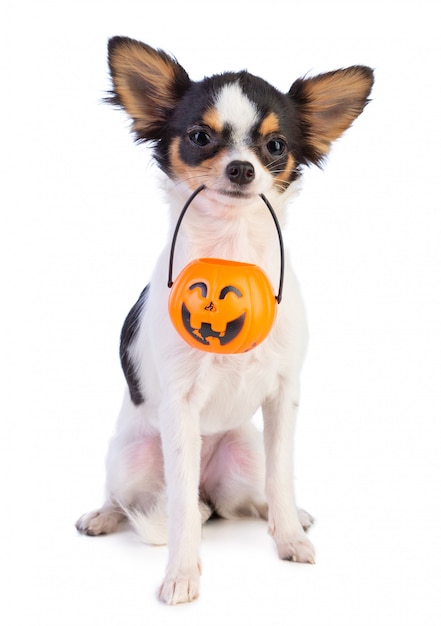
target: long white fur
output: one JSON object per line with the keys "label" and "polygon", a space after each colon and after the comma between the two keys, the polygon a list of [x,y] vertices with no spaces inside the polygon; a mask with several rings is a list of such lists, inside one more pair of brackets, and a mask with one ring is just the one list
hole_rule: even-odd
{"label": "long white fur", "polygon": [[[228,356],[210,354],[188,347],[172,326],[167,313],[168,288],[166,283],[169,248],[167,244],[151,277],[149,294],[132,354],[146,401],[138,407],[125,397],[108,457],[107,500],[102,509],[86,515],[79,520],[78,527],[89,534],[111,531],[126,514],[146,539],[155,543],[164,542],[166,522],[168,526],[169,561],[159,597],[168,604],[190,601],[199,594],[201,522],[211,513],[207,506],[199,504],[199,488],[206,492],[210,501],[223,516],[233,518],[246,514],[267,517],[280,558],[314,563],[314,550],[302,527],[294,497],[292,460],[294,428],[299,401],[299,374],[305,351],[307,334],[303,305],[295,276],[287,262],[283,300],[279,307],[275,326],[266,340],[249,353]],[[274,180],[247,145],[244,123],[237,127],[236,144],[227,156],[230,161],[239,158],[251,161],[256,169],[256,179],[249,185],[250,199],[233,199],[216,192],[217,179],[195,199],[183,223],[176,249],[175,274],[194,258],[209,256],[257,263],[267,272],[276,290],[279,272],[278,241],[271,218],[258,194],[264,193],[272,202],[280,220],[284,224],[286,204],[296,190],[296,183],[283,194],[273,189]],[[247,124],[252,116],[252,105],[236,85],[223,92],[219,104],[224,118],[232,115],[227,103],[231,95],[234,107],[246,112]],[[183,183],[171,185],[168,194],[171,205],[172,224],[191,190]],[[261,406],[264,422],[264,444],[251,419]]]}

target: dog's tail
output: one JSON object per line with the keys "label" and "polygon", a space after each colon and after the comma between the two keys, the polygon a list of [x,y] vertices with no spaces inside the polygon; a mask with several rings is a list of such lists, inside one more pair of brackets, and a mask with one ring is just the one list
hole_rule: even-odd
{"label": "dog's tail", "polygon": [[163,545],[167,544],[167,525],[166,502],[165,495],[163,494],[158,497],[154,506],[147,511],[139,506],[127,506],[121,503],[118,504],[123,510],[129,521],[140,538],[144,542],[151,545]]}
{"label": "dog's tail", "polygon": [[[133,506],[128,507],[120,503],[119,504],[136,532],[142,541],[150,545],[166,545],[168,540],[167,506],[165,493],[162,493],[158,498],[153,508],[147,511]],[[199,508],[201,515],[201,523],[203,524],[209,519],[214,510],[206,503],[199,501]]]}

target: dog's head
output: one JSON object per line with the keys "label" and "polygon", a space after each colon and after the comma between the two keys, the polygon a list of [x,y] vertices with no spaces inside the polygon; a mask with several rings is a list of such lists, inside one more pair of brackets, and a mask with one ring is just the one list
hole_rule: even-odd
{"label": "dog's head", "polygon": [[191,81],[185,70],[171,57],[164,52],[127,38],[115,37],[109,41],[109,63],[113,84],[110,102],[125,109],[133,121],[132,128],[137,140],[152,142],[155,156],[162,170],[173,180],[184,183],[190,191],[203,184],[219,198],[248,199],[273,188],[282,193],[299,176],[302,166],[321,163],[329,150],[331,143],[345,131],[366,105],[373,82],[373,70],[364,66],[355,66],[295,81],[287,94],[279,91],[262,79],[245,71],[216,75],[197,82]]}

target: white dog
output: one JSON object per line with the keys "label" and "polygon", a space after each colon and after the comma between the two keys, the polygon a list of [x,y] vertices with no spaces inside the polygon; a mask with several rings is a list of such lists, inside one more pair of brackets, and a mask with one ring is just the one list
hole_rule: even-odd
{"label": "white dog", "polygon": [[[150,283],[128,315],[121,334],[121,359],[128,386],[107,461],[107,498],[102,508],[79,518],[77,529],[89,535],[113,532],[120,521],[128,517],[148,542],[169,544],[169,561],[159,597],[168,604],[192,601],[199,594],[201,524],[214,512],[230,520],[248,516],[265,518],[281,559],[314,564],[314,549],[305,531],[313,519],[296,507],[293,484],[293,436],[299,400],[299,374],[306,347],[305,315],[297,284],[290,267],[286,268],[284,292],[273,328],[259,346],[240,354],[219,354],[193,348],[177,333],[168,316],[168,283],[169,243],[158,261]],[[303,166],[321,163],[333,143],[363,110],[373,83],[373,71],[361,65],[295,81],[287,94],[281,93],[263,80],[246,72],[224,73],[194,83],[175,59],[142,43],[118,37],[109,41],[109,64],[114,86],[110,102],[124,108],[131,118],[137,140],[151,142],[157,163],[170,181],[168,192],[173,228],[187,197],[203,184],[205,188],[193,201],[182,224],[175,255],[176,273],[195,258],[210,257],[253,263],[262,267],[273,285],[277,285],[280,269],[280,255],[274,225],[260,194],[268,198],[283,226],[288,201],[293,195]],[[263,442],[251,419],[261,406],[264,425]],[[226,329],[218,328],[204,341],[214,345]],[[201,321],[194,317],[192,331],[201,331]]]}

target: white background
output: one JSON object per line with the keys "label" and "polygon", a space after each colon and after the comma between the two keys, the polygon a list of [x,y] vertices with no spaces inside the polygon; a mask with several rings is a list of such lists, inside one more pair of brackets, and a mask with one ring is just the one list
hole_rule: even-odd
{"label": "white background", "polygon": [[[224,1],[220,3],[160,0],[19,2],[5,0],[1,10],[1,309],[2,422],[0,448],[1,474],[1,623],[46,626],[94,625],[285,623],[307,626],[438,626],[441,622],[440,456],[441,382],[440,52],[438,5],[433,1],[406,2]],[[79,514],[101,504],[104,456],[124,387],[117,356],[120,325],[148,278],[167,229],[167,216],[147,150],[133,145],[124,116],[99,102],[108,88],[105,42],[114,34],[128,35],[173,52],[195,80],[215,72],[247,68],[286,91],[297,77],[358,63],[376,68],[373,101],[333,151],[325,169],[306,172],[303,193],[293,206],[286,238],[306,300],[312,341],[303,375],[303,393],[296,448],[296,483],[300,503],[318,519],[310,535],[318,550],[315,567],[278,561],[263,522],[213,522],[204,529],[202,595],[193,605],[168,608],[154,598],[166,564],[166,549],[143,546],[131,531],[95,539],[77,535],[73,525]]]}

